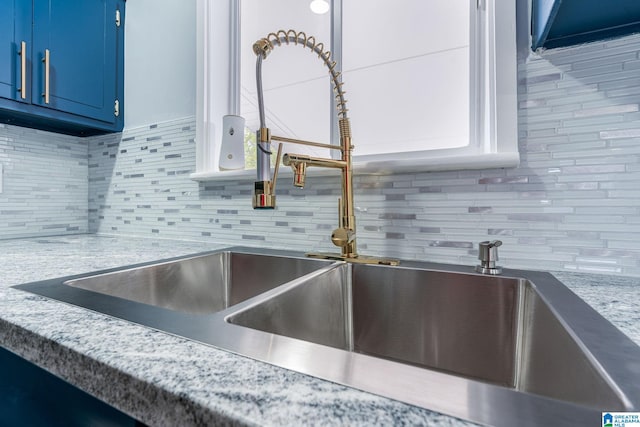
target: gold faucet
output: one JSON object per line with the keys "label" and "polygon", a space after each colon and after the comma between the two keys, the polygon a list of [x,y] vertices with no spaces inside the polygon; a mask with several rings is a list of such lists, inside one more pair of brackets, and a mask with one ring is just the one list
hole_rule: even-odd
{"label": "gold faucet", "polygon": [[[279,30],[275,33],[271,33],[254,43],[253,50],[257,57],[256,76],[260,122],[260,128],[257,132],[257,180],[254,188],[253,205],[254,209],[274,209],[276,201],[275,189],[283,142],[305,145],[340,151],[340,159],[322,158],[298,154],[283,154],[282,163],[286,166],[290,166],[294,173],[293,184],[297,187],[304,187],[307,167],[335,168],[341,170],[342,194],[338,201],[338,228],[332,231],[331,239],[333,244],[341,248],[341,254],[325,253],[307,253],[310,257],[341,260],[358,263],[397,265],[398,260],[363,256],[358,254],[356,248],[356,221],[354,213],[352,146],[351,132],[340,74],[336,69],[336,62],[331,60],[331,53],[324,50],[324,44],[316,42],[314,36],[308,36],[303,32]],[[288,45],[292,43],[309,49],[318,55],[328,68],[333,85],[338,113],[339,138],[340,146],[288,138],[272,135],[265,123],[261,70],[262,62],[276,46],[284,44]],[[273,177],[270,170],[270,145],[272,141],[280,141]]]}

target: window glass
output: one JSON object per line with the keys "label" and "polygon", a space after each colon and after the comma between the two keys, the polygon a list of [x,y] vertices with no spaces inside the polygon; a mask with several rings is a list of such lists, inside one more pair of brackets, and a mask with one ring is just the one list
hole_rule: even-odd
{"label": "window glass", "polygon": [[[514,2],[491,0],[393,0],[331,0],[336,9],[324,14],[315,14],[310,9],[311,0],[241,0],[241,114],[247,119],[247,164],[252,168],[255,150],[254,133],[258,126],[255,59],[251,44],[272,32],[291,29],[306,32],[327,46],[333,35],[341,55],[344,86],[353,134],[355,168],[361,172],[513,167],[519,163],[517,124],[517,83]],[[276,48],[262,65],[266,123],[274,135],[325,143],[330,142],[331,119],[335,106],[327,69],[309,50],[296,46]],[[214,178],[218,169],[216,153],[221,140],[215,132],[221,117],[228,112],[228,65],[224,59],[229,43],[229,14],[223,1],[198,0],[198,24],[204,41],[200,42],[198,59],[204,72],[198,75],[197,164],[194,179]],[[331,157],[335,151],[291,145],[284,147],[284,152]],[[340,18],[332,30],[331,18]],[[234,6],[239,0],[228,0]]]}
{"label": "window glass", "polygon": [[[330,114],[332,102],[328,70],[320,59],[307,48],[292,45],[275,48],[262,65],[266,127],[270,128],[273,135],[326,143],[330,143]],[[246,151],[247,167],[255,167],[254,133],[259,127],[258,105],[256,90],[256,57],[251,48],[254,42],[280,30],[304,31],[309,36],[313,36],[330,50],[331,13],[318,14],[312,13],[307,0],[241,0],[241,114],[246,120],[248,130]],[[328,150],[285,144],[283,152],[303,153],[320,156],[328,156]]]}
{"label": "window glass", "polygon": [[355,146],[354,155],[376,154],[463,147],[469,144],[470,126],[470,4],[468,0],[432,0],[428,1],[397,0],[367,2],[343,1],[343,73]]}

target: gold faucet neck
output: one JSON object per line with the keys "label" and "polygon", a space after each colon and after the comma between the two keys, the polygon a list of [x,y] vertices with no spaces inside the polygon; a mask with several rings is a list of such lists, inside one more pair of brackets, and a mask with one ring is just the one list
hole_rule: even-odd
{"label": "gold faucet neck", "polygon": [[354,213],[352,152],[353,149],[350,123],[348,118],[341,74],[336,68],[336,62],[331,60],[331,53],[324,50],[323,44],[316,42],[315,38],[302,32],[280,30],[254,43],[253,50],[257,56],[256,71],[258,102],[261,124],[261,128],[258,134],[258,154],[263,160],[258,162],[258,181],[255,185],[253,204],[254,208],[275,208],[275,198],[273,188],[275,184],[275,177],[272,184],[260,166],[269,164],[268,149],[271,139],[288,142],[334,149],[339,147],[305,141],[271,136],[264,122],[264,106],[262,94],[261,64],[275,47],[284,44],[293,44],[308,48],[322,59],[329,71],[334,88],[340,138],[341,159],[319,158],[296,154],[284,154],[283,165],[292,167],[294,174],[294,186],[303,187],[305,183],[306,169],[311,166],[329,168],[340,168],[342,177],[342,194],[339,200],[338,215],[338,228],[332,232],[332,243],[341,248],[341,254],[322,255],[323,258],[339,259],[352,262],[381,263],[394,263],[395,261],[359,256],[356,249],[356,221]]}
{"label": "gold faucet neck", "polygon": [[[266,59],[271,52],[277,46],[293,44],[294,45],[299,45],[303,48],[308,48],[322,59],[328,69],[333,84],[335,95],[335,100],[339,118],[347,118],[346,100],[344,96],[343,84],[341,80],[341,72],[336,69],[337,65],[336,61],[332,61],[332,55],[330,51],[326,50],[323,43],[317,41],[314,36],[309,36],[305,33],[290,29],[286,31],[282,30],[269,34],[265,37],[256,41],[253,45],[253,51],[260,59]],[[261,88],[261,76],[257,75],[258,87]],[[262,109],[261,104],[258,109]]]}
{"label": "gold faucet neck", "polygon": [[350,141],[351,139],[351,131],[350,122],[348,118],[347,117],[343,117],[338,120],[340,136],[341,140],[347,137]]}

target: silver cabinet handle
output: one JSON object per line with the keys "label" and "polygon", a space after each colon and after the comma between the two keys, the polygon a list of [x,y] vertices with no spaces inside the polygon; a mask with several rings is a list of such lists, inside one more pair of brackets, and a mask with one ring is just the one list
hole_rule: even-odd
{"label": "silver cabinet handle", "polygon": [[20,52],[18,53],[21,57],[21,86],[18,90],[20,91],[20,95],[21,99],[25,100],[27,95],[26,90],[26,58],[27,54],[26,47],[26,42],[22,40]]}
{"label": "silver cabinet handle", "polygon": [[45,104],[50,104],[50,49],[45,49],[45,55],[42,61],[43,61],[45,70],[45,91],[43,95]]}

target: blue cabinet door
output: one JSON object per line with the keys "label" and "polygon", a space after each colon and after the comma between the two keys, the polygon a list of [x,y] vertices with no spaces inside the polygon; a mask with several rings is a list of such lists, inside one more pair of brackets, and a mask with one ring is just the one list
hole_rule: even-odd
{"label": "blue cabinet door", "polygon": [[0,348],[0,426],[71,427],[99,426],[106,427],[143,427],[143,424],[50,373],[1,347]]}
{"label": "blue cabinet door", "polygon": [[[33,89],[30,102],[40,106],[70,113],[114,124],[117,118],[114,113],[114,105],[117,97],[116,78],[117,67],[116,60],[117,43],[116,4],[115,0],[86,0],[80,1],[58,0],[33,0]],[[48,51],[48,64],[45,60]]]}
{"label": "blue cabinet door", "polygon": [[0,0],[0,122],[81,136],[121,131],[123,127],[124,65],[124,16],[125,0]]}
{"label": "blue cabinet door", "polygon": [[10,0],[1,0],[0,5],[0,97],[22,102],[29,102],[30,73],[31,61],[30,55],[31,49],[31,17],[32,13],[30,1]]}

